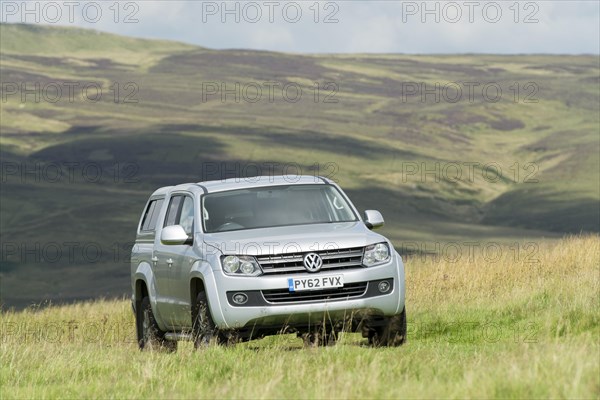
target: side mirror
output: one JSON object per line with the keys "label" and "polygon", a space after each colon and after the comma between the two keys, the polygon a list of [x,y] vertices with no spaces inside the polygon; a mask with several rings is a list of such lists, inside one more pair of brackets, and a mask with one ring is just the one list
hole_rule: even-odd
{"label": "side mirror", "polygon": [[180,225],[172,225],[163,228],[161,234],[161,243],[167,245],[180,245],[188,243],[189,238],[183,227]]}
{"label": "side mirror", "polygon": [[376,229],[382,227],[384,224],[384,220],[382,215],[379,211],[375,210],[366,210],[364,213],[364,221],[367,227],[372,230],[372,229]]}

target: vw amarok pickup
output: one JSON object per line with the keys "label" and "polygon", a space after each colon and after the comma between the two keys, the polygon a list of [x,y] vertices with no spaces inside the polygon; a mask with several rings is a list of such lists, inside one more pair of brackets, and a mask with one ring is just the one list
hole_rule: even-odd
{"label": "vw amarok pickup", "polygon": [[132,302],[136,317],[138,342],[141,348],[156,346],[174,350],[179,339],[193,339],[196,346],[232,343],[279,333],[296,333],[311,345],[334,344],[340,331],[361,332],[373,346],[397,346],[405,341],[406,327],[404,266],[401,258],[387,238],[372,231],[384,225],[381,213],[369,209],[361,215],[338,185],[325,178],[310,176],[263,176],[186,184],[158,189],[149,198],[142,212],[131,257]]}

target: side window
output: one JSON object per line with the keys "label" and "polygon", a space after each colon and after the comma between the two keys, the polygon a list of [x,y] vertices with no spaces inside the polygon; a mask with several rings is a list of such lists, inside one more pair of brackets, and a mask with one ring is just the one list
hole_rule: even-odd
{"label": "side window", "polygon": [[180,206],[183,196],[181,195],[177,195],[172,197],[171,198],[165,220],[164,227],[174,225],[176,225],[177,218],[179,213]]}
{"label": "side window", "polygon": [[181,210],[179,221],[179,225],[183,227],[185,231],[188,235],[192,235],[193,231],[194,214],[193,205],[193,201],[192,197],[185,196]]}
{"label": "side window", "polygon": [[181,225],[188,235],[192,235],[194,227],[194,216],[193,197],[182,195],[176,195],[171,198],[167,212],[164,226]]}
{"label": "side window", "polygon": [[143,231],[148,230],[149,223],[151,218],[154,211],[156,201],[151,201],[147,207],[145,214],[144,214],[141,226],[141,230]]}
{"label": "side window", "polygon": [[154,229],[155,231],[157,221],[164,202],[164,199],[159,199],[154,202],[155,206],[151,217],[149,223],[148,229],[153,231]]}
{"label": "side window", "polygon": [[153,231],[155,228],[157,219],[164,201],[163,199],[157,199],[159,200],[154,200],[150,202],[147,208],[142,221],[141,227],[141,231]]}

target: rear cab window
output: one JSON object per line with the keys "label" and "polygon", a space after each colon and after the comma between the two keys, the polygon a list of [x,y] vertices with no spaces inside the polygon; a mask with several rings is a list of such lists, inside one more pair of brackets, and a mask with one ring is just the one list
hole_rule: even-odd
{"label": "rear cab window", "polygon": [[164,201],[163,197],[158,199],[154,199],[149,202],[142,218],[140,226],[140,232],[151,232],[155,230],[157,221]]}

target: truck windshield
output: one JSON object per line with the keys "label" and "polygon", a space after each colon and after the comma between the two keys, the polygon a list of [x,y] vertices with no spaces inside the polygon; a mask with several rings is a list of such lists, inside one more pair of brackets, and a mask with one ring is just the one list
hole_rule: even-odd
{"label": "truck windshield", "polygon": [[282,226],[357,221],[357,217],[342,194],[334,186],[318,184],[311,185],[296,185],[243,189],[209,194],[203,197],[203,218],[204,230],[208,233]]}

